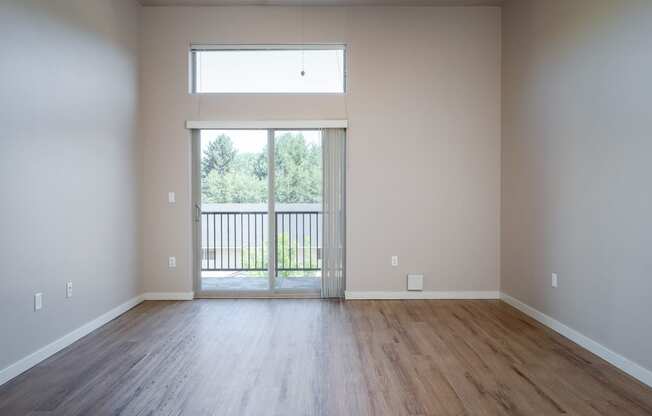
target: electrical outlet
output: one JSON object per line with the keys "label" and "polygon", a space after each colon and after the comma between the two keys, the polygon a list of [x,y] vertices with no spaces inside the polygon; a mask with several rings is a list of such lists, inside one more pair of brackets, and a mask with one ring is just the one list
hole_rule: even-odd
{"label": "electrical outlet", "polygon": [[553,288],[557,288],[558,286],[558,276],[556,273],[552,273],[551,278],[551,284]]}
{"label": "electrical outlet", "polygon": [[66,285],[66,298],[71,298],[72,296],[72,281],[68,281]]}
{"label": "electrical outlet", "polygon": [[391,265],[394,267],[398,266],[399,262],[398,261],[398,256],[392,256],[391,259]]}
{"label": "electrical outlet", "polygon": [[175,192],[169,192],[168,195],[168,200],[169,204],[174,204],[176,201],[176,197]]}
{"label": "electrical outlet", "polygon": [[42,303],[42,293],[39,292],[34,294],[34,310],[37,311],[41,309],[42,309],[43,304]]}
{"label": "electrical outlet", "polygon": [[169,257],[168,262],[168,267],[171,268],[175,268],[176,266],[176,258],[174,257]]}

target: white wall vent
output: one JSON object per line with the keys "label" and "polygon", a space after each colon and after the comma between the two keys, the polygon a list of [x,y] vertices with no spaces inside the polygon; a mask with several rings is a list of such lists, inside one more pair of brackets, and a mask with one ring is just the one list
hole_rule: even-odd
{"label": "white wall vent", "polygon": [[407,277],[407,290],[410,291],[422,291],[423,289],[423,274],[408,274]]}

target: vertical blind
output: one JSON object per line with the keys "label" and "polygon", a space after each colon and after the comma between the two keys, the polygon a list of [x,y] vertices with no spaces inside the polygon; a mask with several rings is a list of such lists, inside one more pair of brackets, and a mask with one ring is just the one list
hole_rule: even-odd
{"label": "vertical blind", "polygon": [[323,210],[323,225],[324,229],[323,242],[322,287],[321,294],[322,298],[340,298],[344,296],[345,286],[346,240],[345,235],[346,231],[345,224],[345,186],[346,154],[345,129],[336,128],[322,130],[324,191]]}

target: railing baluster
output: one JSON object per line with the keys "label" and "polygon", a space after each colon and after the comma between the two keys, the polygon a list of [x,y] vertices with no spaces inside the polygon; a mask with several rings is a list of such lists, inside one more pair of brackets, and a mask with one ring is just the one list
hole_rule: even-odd
{"label": "railing baluster", "polygon": [[233,264],[232,268],[235,269],[237,268],[237,214],[233,214],[233,255],[234,253],[233,260]]}
{"label": "railing baluster", "polygon": [[210,267],[209,260],[209,237],[208,226],[209,220],[208,222],[208,217],[207,215],[206,226],[206,257],[207,267]]}
{"label": "railing baluster", "polygon": [[261,249],[259,255],[259,260],[260,268],[264,268],[264,264],[265,242],[264,237],[265,219],[264,214],[260,214],[260,237]]}
{"label": "railing baluster", "polygon": [[[213,221],[213,268],[217,268],[216,263],[216,259],[217,257],[215,248],[216,246],[215,240],[216,238],[216,214],[213,213],[211,216]],[[207,216],[207,223],[208,221],[208,214]]]}
{"label": "railing baluster", "polygon": [[230,214],[226,214],[227,228],[226,242],[227,256],[227,268],[230,268],[231,264],[230,259]]}
{"label": "railing baluster", "polygon": [[[202,227],[204,223],[204,218],[203,220],[204,215],[202,212],[200,216],[201,220],[200,225],[199,224],[200,240],[201,260],[201,266],[203,270],[204,268],[204,238],[203,234]],[[208,266],[205,267],[208,268]]]}
{"label": "railing baluster", "polygon": [[254,269],[258,269],[258,214],[254,214]]}
{"label": "railing baluster", "polygon": [[233,265],[232,269],[237,269],[237,214],[233,214]]}
{"label": "railing baluster", "polygon": [[[240,268],[241,270],[243,266],[242,261],[242,251],[241,246],[242,248],[242,214],[239,214],[240,218]],[[238,239],[236,238],[236,246],[235,251],[237,255],[238,252]],[[238,257],[236,254],[236,264],[235,262],[236,268],[238,265]],[[238,233],[236,231],[236,237]]]}
{"label": "railing baluster", "polygon": [[252,266],[251,261],[251,222],[250,213],[248,213],[247,216],[247,269],[251,269]]}
{"label": "railing baluster", "polygon": [[223,257],[224,259],[223,252],[223,217],[222,213],[219,213],[220,223],[220,268],[223,268]]}
{"label": "railing baluster", "polygon": [[[256,265],[257,269],[264,269],[264,237],[265,219],[263,213],[259,213],[255,215],[260,218],[258,221],[260,225],[260,230],[256,226],[256,235],[258,236],[260,244],[260,251],[258,251],[256,262],[257,266]],[[258,249],[258,244],[257,247]]]}
{"label": "railing baluster", "polygon": [[[318,246],[319,242],[318,237],[315,237],[315,268],[318,268]],[[318,214],[315,214],[315,232],[317,235],[319,225]]]}

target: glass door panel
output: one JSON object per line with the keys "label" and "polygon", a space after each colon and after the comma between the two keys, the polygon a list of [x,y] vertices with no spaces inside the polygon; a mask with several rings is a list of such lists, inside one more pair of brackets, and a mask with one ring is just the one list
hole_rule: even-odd
{"label": "glass door panel", "polygon": [[274,289],[282,291],[319,291],[321,286],[321,239],[323,234],[322,225],[322,139],[320,130],[275,130],[273,135],[274,151],[274,179],[275,263]]}
{"label": "glass door panel", "polygon": [[268,130],[201,130],[200,135],[200,153],[201,217],[199,222],[201,243],[200,247],[201,271],[200,279],[201,291],[229,291],[233,292],[252,291],[265,291],[270,289],[268,269],[269,254],[268,163]]}

